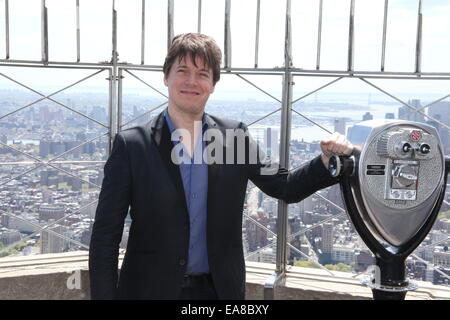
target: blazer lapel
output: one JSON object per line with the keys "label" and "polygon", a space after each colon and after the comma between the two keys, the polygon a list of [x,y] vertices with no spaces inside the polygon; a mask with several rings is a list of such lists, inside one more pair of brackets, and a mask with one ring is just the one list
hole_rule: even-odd
{"label": "blazer lapel", "polygon": [[177,195],[187,213],[187,206],[185,196],[184,188],[179,168],[171,159],[171,154],[173,146],[173,142],[171,140],[170,132],[164,117],[164,111],[152,120],[150,125],[151,133],[150,133],[159,152],[162,160],[166,168],[177,191]]}
{"label": "blazer lapel", "polygon": [[[220,174],[221,168],[222,170],[222,165],[214,162],[212,163],[210,159],[210,155],[208,151],[208,183],[207,206],[207,214],[210,218],[213,213],[211,206],[212,203],[214,203],[214,199],[216,187]],[[208,126],[206,127],[209,129],[220,129],[215,121],[207,114],[205,114],[205,120]],[[207,146],[213,141],[207,141],[205,146]],[[222,146],[216,146],[219,147],[224,147]]]}
{"label": "blazer lapel", "polygon": [[[149,125],[150,130],[149,134],[152,138],[160,154],[162,160],[177,190],[177,195],[182,203],[187,212],[188,212],[182,180],[178,165],[174,164],[171,159],[171,153],[173,146],[170,135],[170,132],[164,117],[164,111],[151,120],[150,127]],[[208,215],[209,217],[212,213],[211,203],[212,205],[215,194],[216,186],[218,182],[222,168],[222,165],[208,161],[208,189],[207,200]],[[205,114],[208,129],[219,129],[225,139],[225,136],[221,129],[213,119],[207,114]],[[206,144],[207,146],[212,142],[207,140]],[[219,148],[224,146],[215,146]]]}

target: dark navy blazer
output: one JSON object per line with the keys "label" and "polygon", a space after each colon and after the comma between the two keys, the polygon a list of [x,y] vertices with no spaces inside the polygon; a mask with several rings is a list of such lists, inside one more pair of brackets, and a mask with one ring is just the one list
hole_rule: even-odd
{"label": "dark navy blazer", "polygon": [[[104,176],[90,242],[89,265],[91,292],[91,299],[177,299],[180,294],[188,259],[190,230],[189,216],[179,167],[171,161],[172,142],[163,112],[146,124],[122,131],[116,135],[111,153],[104,167]],[[252,139],[246,138],[245,143],[246,162],[242,164],[223,164],[213,163],[208,166],[207,218],[206,234],[209,268],[219,299],[245,299],[245,265],[242,242],[242,215],[248,179],[268,195],[291,203],[298,202],[315,192],[338,182],[330,176],[319,156],[297,169],[290,171],[280,167],[271,175],[261,173],[263,168],[273,166],[267,159],[250,162],[250,155],[256,152],[258,147]],[[222,119],[206,114],[205,119],[209,128],[216,128],[225,136],[225,130],[248,129],[242,122]],[[119,277],[118,272],[118,256],[125,218],[130,207],[131,221],[128,243]],[[223,143],[223,158],[230,151],[227,143]]]}

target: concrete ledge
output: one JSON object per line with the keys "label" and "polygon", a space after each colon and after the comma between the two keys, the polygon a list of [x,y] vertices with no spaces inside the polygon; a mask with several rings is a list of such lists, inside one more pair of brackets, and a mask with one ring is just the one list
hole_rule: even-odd
{"label": "concrete ledge", "polygon": [[0,299],[5,300],[14,300],[18,299],[29,300],[77,300],[90,298],[89,287],[88,260],[87,252],[80,251],[57,254],[44,254],[35,256],[4,258],[0,259]]}
{"label": "concrete ledge", "polygon": [[[23,299],[30,300],[37,300],[42,299],[51,300],[90,299],[89,287],[88,254],[85,250],[58,254],[46,254],[22,257],[9,257],[0,259],[0,299],[5,300]],[[351,273],[333,272],[333,276],[323,270],[297,267],[289,267],[285,284],[276,288],[273,296],[278,300],[355,300],[372,299],[371,290],[361,284],[359,279],[354,279]],[[276,267],[272,264],[253,262],[246,262],[247,270],[246,300],[262,300],[264,296],[264,284]],[[429,300],[450,299],[450,289],[423,282],[416,282],[420,289],[407,293],[407,300]],[[122,261],[120,256],[119,261],[119,268]]]}

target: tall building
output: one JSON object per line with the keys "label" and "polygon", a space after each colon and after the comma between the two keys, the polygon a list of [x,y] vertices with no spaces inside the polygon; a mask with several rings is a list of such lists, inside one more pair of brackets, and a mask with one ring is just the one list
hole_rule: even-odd
{"label": "tall building", "polygon": [[385,119],[395,119],[395,114],[393,113],[386,113],[385,115]]}
{"label": "tall building", "polygon": [[270,157],[274,159],[278,159],[279,150],[278,135],[278,130],[270,127],[266,127],[264,131],[264,151],[268,157]]}
{"label": "tall building", "polygon": [[345,118],[335,118],[334,123],[334,132],[336,132],[340,133],[344,135],[346,134],[346,122]]}
{"label": "tall building", "polygon": [[[65,243],[64,239],[49,231],[57,232],[55,233],[61,234],[63,230],[62,231],[62,226],[58,225],[54,225],[41,232],[41,254],[46,253],[60,253],[64,251],[64,247]],[[53,222],[50,219],[49,222]]]}
{"label": "tall building", "polygon": [[[7,136],[4,134],[0,136],[0,140],[3,144],[7,145]],[[1,146],[0,147],[0,154],[7,153],[8,153],[9,148]]]}
{"label": "tall building", "polygon": [[50,192],[47,188],[43,188],[42,191],[42,199],[43,203],[45,203],[49,204],[53,203],[53,199]]}
{"label": "tall building", "polygon": [[39,214],[39,221],[46,221],[57,220],[63,217],[64,215],[64,207],[60,205],[46,205],[44,204],[39,207],[37,211]]}
{"label": "tall building", "polygon": [[328,222],[330,223],[324,223],[321,228],[317,228],[320,230],[320,235],[319,239],[320,239],[319,262],[324,265],[325,264],[329,264],[333,262],[332,257],[334,237],[333,223]]}
{"label": "tall building", "polygon": [[[327,193],[327,199],[336,205],[342,208],[344,207],[343,201],[342,200],[342,196],[340,187],[339,183],[334,185],[328,188]],[[341,212],[342,211],[335,206],[331,205],[329,208],[331,213],[333,214],[337,214]]]}
{"label": "tall building", "polygon": [[46,170],[42,170],[40,173],[40,182],[42,186],[48,186],[57,184],[59,181],[58,172],[59,174],[58,170],[52,169],[48,169]]}
{"label": "tall building", "polygon": [[308,211],[309,212],[311,212],[312,211],[314,206],[313,199],[314,195],[312,195],[302,200],[299,204],[299,208],[300,214],[303,214]]}
{"label": "tall building", "polygon": [[50,118],[50,113],[49,109],[47,105],[44,105],[40,107],[39,112],[39,118],[41,123],[44,124],[48,123],[48,122]]}
{"label": "tall building", "polygon": [[6,246],[16,242],[20,241],[21,237],[21,235],[19,231],[5,228],[1,228],[0,231],[0,242],[1,242]]}
{"label": "tall building", "polygon": [[247,237],[247,233],[245,227],[243,227],[242,232],[242,236],[243,250],[243,254],[245,258],[249,253],[249,245]]}
{"label": "tall building", "polygon": [[433,118],[440,120],[442,122],[447,125],[450,125],[450,102],[448,101],[443,101],[432,104],[428,109],[428,115]]}
{"label": "tall building", "polygon": [[365,271],[368,267],[374,265],[375,261],[372,253],[368,250],[357,250],[355,253],[355,258],[356,262],[355,269],[356,272],[361,272]]}
{"label": "tall building", "polygon": [[[437,120],[448,126],[450,125],[450,101],[442,101],[431,105],[428,109],[428,115],[432,118]],[[427,123],[435,127],[438,131],[442,142],[444,146],[444,150],[446,154],[450,152],[450,135],[449,130],[436,122],[429,119]]]}
{"label": "tall building", "polygon": [[[65,151],[71,150],[80,144],[78,141],[64,141]],[[81,154],[81,148],[76,148],[70,153],[74,159],[76,159],[80,158]]]}
{"label": "tall building", "polygon": [[[254,251],[258,248],[264,247],[268,244],[267,231],[259,226],[253,221],[249,219],[244,220],[244,225],[247,235],[248,243],[250,252]],[[268,226],[269,222],[268,216],[264,213],[260,207],[257,214],[251,217],[264,226]]]}
{"label": "tall building", "polygon": [[355,248],[352,246],[337,245],[339,246],[334,246],[332,252],[332,260],[334,264],[339,263],[343,263],[349,265],[350,265],[355,262],[356,259],[355,254]]}
{"label": "tall building", "polygon": [[426,271],[425,272],[425,281],[432,282],[433,282],[434,278],[434,269],[431,267],[427,267]]}
{"label": "tall building", "polygon": [[434,265],[438,265],[446,268],[450,268],[450,252],[448,251],[440,250],[436,250],[433,254],[433,263]]}
{"label": "tall building", "polygon": [[333,223],[329,222],[330,223],[324,223],[322,226],[322,252],[325,253],[331,253],[333,249],[334,229]]}
{"label": "tall building", "polygon": [[47,140],[40,140],[39,147],[39,156],[41,157],[45,157],[51,153],[50,148],[50,146],[51,142]]}
{"label": "tall building", "polygon": [[[425,123],[425,118],[423,114],[413,111],[412,109],[405,106],[401,106],[398,111],[398,118],[404,120],[419,122]],[[421,99],[410,99],[407,103],[417,109],[421,108],[422,106],[420,100]]]}
{"label": "tall building", "polygon": [[366,112],[363,116],[362,120],[365,121],[369,120],[373,120],[373,116],[370,112]]}
{"label": "tall building", "polygon": [[105,123],[107,120],[107,109],[103,107],[99,106],[93,106],[91,111],[89,115],[92,118],[100,122],[101,122]]}

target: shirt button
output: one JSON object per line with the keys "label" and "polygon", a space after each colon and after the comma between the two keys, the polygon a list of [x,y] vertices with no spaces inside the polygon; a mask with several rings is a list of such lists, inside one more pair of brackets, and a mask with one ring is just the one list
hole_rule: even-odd
{"label": "shirt button", "polygon": [[198,196],[197,195],[196,193],[193,193],[192,196],[194,199]]}
{"label": "shirt button", "polygon": [[179,261],[179,265],[182,266],[184,266],[186,264],[186,260],[184,259],[180,259]]}

